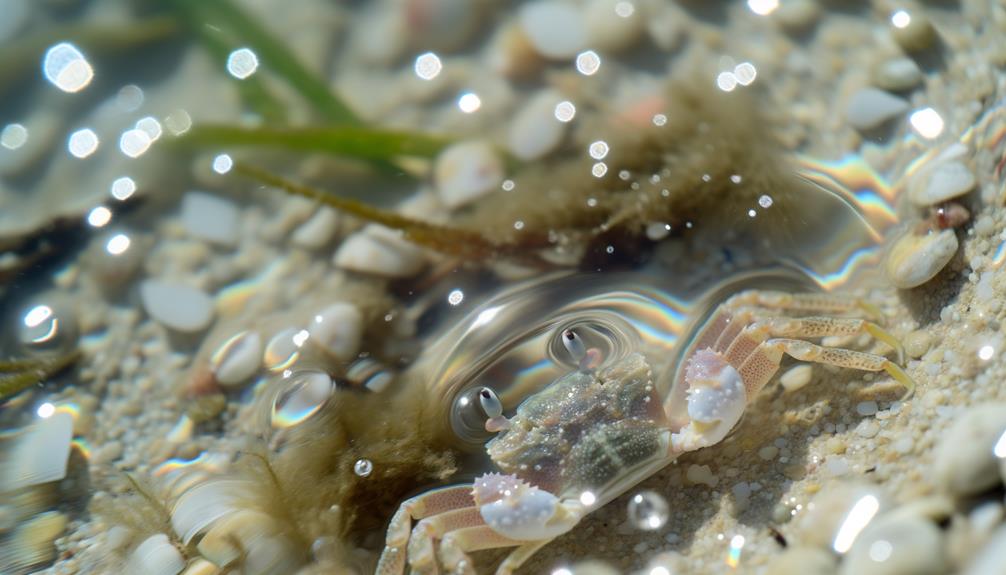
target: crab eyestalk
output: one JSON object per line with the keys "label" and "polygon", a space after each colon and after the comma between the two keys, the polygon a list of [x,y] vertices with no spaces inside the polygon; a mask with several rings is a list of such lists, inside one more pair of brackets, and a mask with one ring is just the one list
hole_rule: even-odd
{"label": "crab eyestalk", "polygon": [[481,407],[486,414],[488,418],[484,425],[487,432],[494,433],[506,430],[510,428],[510,422],[506,417],[502,415],[502,405],[498,397],[492,389],[485,387],[479,391],[479,399]]}

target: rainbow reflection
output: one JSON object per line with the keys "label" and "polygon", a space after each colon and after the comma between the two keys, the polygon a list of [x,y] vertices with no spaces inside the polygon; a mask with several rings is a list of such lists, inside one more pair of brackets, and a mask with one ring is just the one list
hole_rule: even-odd
{"label": "rainbow reflection", "polygon": [[739,566],[742,550],[745,544],[745,539],[743,535],[738,534],[733,536],[730,541],[728,554],[726,561],[727,565],[732,568],[736,568]]}
{"label": "rainbow reflection", "polygon": [[798,156],[798,162],[801,167],[800,175],[834,193],[845,200],[861,213],[871,225],[881,232],[899,221],[893,206],[897,191],[884,176],[880,175],[857,154],[850,154],[837,161],[826,161],[804,156]]}

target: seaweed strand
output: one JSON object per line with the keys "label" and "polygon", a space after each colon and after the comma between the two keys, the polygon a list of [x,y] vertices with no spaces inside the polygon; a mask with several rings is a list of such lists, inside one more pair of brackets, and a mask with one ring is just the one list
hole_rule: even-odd
{"label": "seaweed strand", "polygon": [[434,224],[410,218],[394,212],[383,210],[355,200],[341,197],[307,186],[295,183],[260,169],[239,162],[235,166],[236,171],[267,185],[281,189],[291,194],[308,198],[325,204],[367,221],[402,231],[407,240],[443,253],[471,260],[504,255],[514,256],[537,262],[536,257],[526,253],[523,247],[510,244],[498,244],[483,237],[479,232]]}
{"label": "seaweed strand", "polygon": [[81,355],[78,349],[69,353],[58,356],[34,359],[16,359],[0,360],[0,400],[5,399],[41,382],[68,367],[79,359]]}

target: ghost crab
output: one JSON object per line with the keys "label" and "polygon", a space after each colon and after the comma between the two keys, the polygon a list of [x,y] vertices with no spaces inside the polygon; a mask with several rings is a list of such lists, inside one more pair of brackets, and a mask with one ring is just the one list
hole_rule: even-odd
{"label": "ghost crab", "polygon": [[[567,352],[577,360],[578,367],[521,402],[512,418],[505,417],[498,397],[488,386],[478,390],[479,401],[486,417],[485,430],[497,434],[485,448],[499,472],[485,473],[470,484],[443,487],[416,496],[402,503],[391,521],[377,571],[381,575],[402,573],[407,562],[413,572],[475,573],[468,552],[491,548],[516,547],[497,568],[497,574],[510,574],[554,538],[571,530],[586,514],[617,497],[682,454],[721,442],[740,420],[748,404],[776,373],[784,354],[799,360],[869,371],[886,371],[911,394],[915,384],[899,365],[904,356],[898,339],[875,323],[850,314],[877,315],[871,307],[857,299],[830,294],[795,294],[751,289],[735,295],[717,307],[697,331],[692,343],[682,354],[671,391],[663,398],[654,385],[651,367],[642,354],[634,351],[607,363],[598,348],[588,348],[575,329],[564,329],[559,336]],[[880,355],[813,344],[803,338],[865,335],[895,348],[898,364]],[[811,310],[834,315],[791,317]]]}

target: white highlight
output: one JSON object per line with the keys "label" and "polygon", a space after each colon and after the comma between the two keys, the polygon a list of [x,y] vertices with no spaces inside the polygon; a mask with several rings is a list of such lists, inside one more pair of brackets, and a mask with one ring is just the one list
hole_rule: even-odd
{"label": "white highlight", "polygon": [[51,417],[55,412],[55,405],[49,402],[45,402],[38,407],[36,412],[38,417],[45,419]]}
{"label": "white highlight", "polygon": [[219,174],[226,174],[233,168],[233,159],[227,154],[220,154],[214,158],[212,165],[213,171]]}
{"label": "white highlight", "polygon": [[109,239],[106,245],[106,251],[111,255],[120,255],[127,251],[131,243],[130,238],[124,234],[118,234]]}
{"label": "white highlight", "polygon": [[112,183],[110,191],[111,195],[117,200],[123,201],[131,197],[135,192],[137,188],[135,181],[132,178],[123,176],[117,179]]}
{"label": "white highlight", "polygon": [[752,12],[758,15],[765,16],[770,14],[776,10],[779,6],[778,0],[748,0],[747,5]]}
{"label": "white highlight", "polygon": [[927,139],[935,139],[943,132],[944,126],[944,121],[938,112],[931,108],[923,108],[912,113],[909,119],[910,123],[919,135]]}
{"label": "white highlight", "polygon": [[414,68],[416,75],[420,78],[428,81],[437,77],[442,70],[442,63],[439,57],[434,52],[428,52],[418,56],[415,61]]}
{"label": "white highlight", "polygon": [[874,495],[866,495],[857,501],[847,515],[839,529],[833,543],[833,549],[840,554],[844,554],[850,549],[859,533],[864,529],[879,511],[879,501]]}
{"label": "white highlight", "polygon": [[586,506],[592,506],[596,502],[596,498],[595,494],[589,491],[583,491],[580,496],[579,499],[582,504]]}
{"label": "white highlight", "polygon": [[459,304],[463,301],[464,297],[462,290],[458,289],[453,289],[449,294],[447,299],[450,305],[454,305],[455,306]]}
{"label": "white highlight", "polygon": [[43,62],[43,72],[47,80],[61,90],[68,93],[75,93],[81,91],[92,81],[94,73],[93,69],[81,52],[72,44],[63,42],[52,47],[45,54]]}
{"label": "white highlight", "polygon": [[6,126],[0,134],[0,145],[9,150],[15,150],[23,146],[28,141],[28,130],[21,124],[13,123]]}
{"label": "white highlight", "polygon": [[97,149],[99,144],[99,140],[96,133],[88,127],[80,130],[73,132],[68,139],[68,150],[72,156],[83,159],[93,154]]}
{"label": "white highlight", "polygon": [[458,101],[458,106],[461,111],[465,113],[473,113],[481,108],[481,100],[478,95],[472,92],[466,92],[468,93],[462,94]]}
{"label": "white highlight", "polygon": [[256,54],[250,48],[240,48],[231,52],[228,58],[226,67],[229,73],[236,78],[241,79],[246,79],[256,72],[259,62]]}
{"label": "white highlight", "polygon": [[110,222],[112,215],[111,210],[104,206],[97,206],[90,211],[87,217],[88,224],[97,228],[104,226]]}
{"label": "white highlight", "polygon": [[575,63],[577,71],[586,76],[594,75],[598,71],[601,64],[601,59],[599,55],[592,50],[588,50],[577,55]]}
{"label": "white highlight", "polygon": [[554,113],[557,120],[564,123],[572,121],[574,119],[576,111],[574,104],[568,101],[561,101],[556,105]]}

